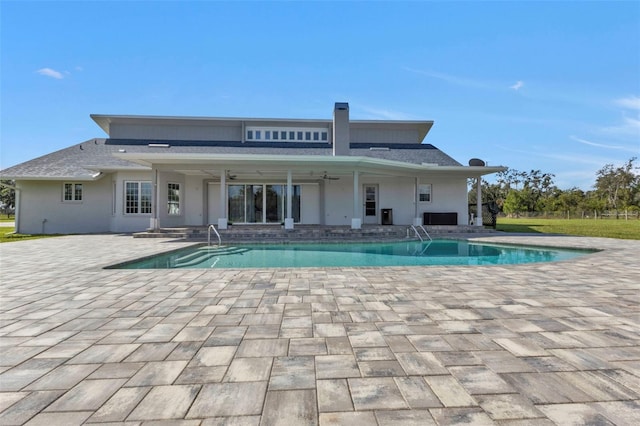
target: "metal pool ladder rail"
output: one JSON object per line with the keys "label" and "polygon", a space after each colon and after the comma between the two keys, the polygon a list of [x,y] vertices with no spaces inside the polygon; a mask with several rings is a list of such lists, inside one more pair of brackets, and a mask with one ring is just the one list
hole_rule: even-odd
{"label": "metal pool ladder rail", "polygon": [[210,224],[208,228],[208,244],[210,247],[211,243],[211,230],[213,230],[216,235],[218,239],[218,246],[221,246],[221,237],[220,235],[213,224]]}
{"label": "metal pool ladder rail", "polygon": [[427,238],[430,240],[428,241],[432,241],[432,239],[431,237],[424,227],[421,225],[411,225],[411,227],[415,233],[418,238],[422,241],[425,241],[418,230],[418,228],[422,230]]}

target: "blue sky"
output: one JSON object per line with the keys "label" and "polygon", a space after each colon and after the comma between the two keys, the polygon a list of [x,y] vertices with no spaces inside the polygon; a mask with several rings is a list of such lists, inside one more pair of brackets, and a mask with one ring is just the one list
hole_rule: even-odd
{"label": "blue sky", "polygon": [[212,2],[125,1],[43,2],[3,0],[0,4],[1,48],[0,168],[5,168],[94,137],[106,136],[88,114],[117,114],[308,118],[331,118],[334,101],[349,101],[351,119],[386,119],[435,120],[434,128],[425,139],[465,165],[472,156],[522,171],[536,169],[555,174],[555,183],[564,190],[574,186],[587,190],[594,184],[596,171],[608,163],[619,165],[640,154],[640,2],[542,2]]}

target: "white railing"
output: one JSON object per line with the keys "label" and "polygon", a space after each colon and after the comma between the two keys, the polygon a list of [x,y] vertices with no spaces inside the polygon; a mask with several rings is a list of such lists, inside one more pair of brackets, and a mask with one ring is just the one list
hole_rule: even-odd
{"label": "white railing", "polygon": [[424,241],[424,239],[423,238],[418,230],[418,228],[422,230],[427,238],[430,240],[428,241],[432,241],[432,239],[431,237],[424,227],[421,225],[411,225],[411,228],[414,232],[417,237],[422,241]]}
{"label": "white railing", "polygon": [[221,244],[221,237],[220,235],[213,224],[210,224],[208,228],[208,244],[210,247],[211,243],[211,230],[213,230],[216,235],[218,239],[218,246],[222,245]]}

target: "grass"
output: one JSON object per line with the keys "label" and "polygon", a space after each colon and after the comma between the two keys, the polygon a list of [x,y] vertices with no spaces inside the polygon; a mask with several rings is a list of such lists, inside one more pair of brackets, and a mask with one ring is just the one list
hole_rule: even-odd
{"label": "grass", "polygon": [[7,226],[5,227],[0,227],[0,243],[13,242],[17,241],[34,239],[55,237],[61,235],[41,235],[19,234],[13,234],[15,228]]}
{"label": "grass", "polygon": [[551,219],[529,218],[498,218],[496,229],[500,231],[520,233],[549,233],[582,236],[640,240],[640,220],[608,219]]}

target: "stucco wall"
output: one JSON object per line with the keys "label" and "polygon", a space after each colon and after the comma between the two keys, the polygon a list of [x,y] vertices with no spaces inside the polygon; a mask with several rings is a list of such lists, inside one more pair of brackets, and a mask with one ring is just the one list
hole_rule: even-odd
{"label": "stucco wall", "polygon": [[242,136],[242,128],[239,122],[237,126],[216,126],[212,125],[208,126],[200,125],[185,126],[156,124],[150,125],[139,125],[112,123],[110,129],[110,137],[116,139],[137,139],[162,140],[201,140],[224,141],[240,141]]}
{"label": "stucco wall", "polygon": [[111,200],[111,180],[108,175],[97,181],[85,182],[65,181],[72,183],[83,183],[83,201],[63,202],[63,181],[16,181],[17,187],[21,189],[19,211],[20,216],[18,233],[33,234],[64,234],[108,232],[112,209]]}
{"label": "stucco wall", "polygon": [[457,178],[459,179],[449,178],[445,179],[441,178],[433,178],[429,179],[420,179],[419,183],[428,183],[432,184],[432,202],[419,202],[418,207],[419,217],[422,218],[423,212],[456,212],[458,215],[458,225],[464,225],[468,224],[468,210],[467,183],[466,178]]}
{"label": "stucco wall", "polygon": [[112,187],[111,193],[115,192],[113,213],[111,221],[111,232],[137,232],[147,230],[150,226],[151,214],[124,214],[124,185],[125,181],[151,181],[151,172],[120,172],[113,175],[111,183]]}
{"label": "stucco wall", "polygon": [[192,226],[201,226],[207,224],[203,217],[204,211],[204,192],[207,188],[202,176],[184,176],[184,183],[185,187],[182,191],[181,197],[184,199],[183,206],[185,225]]}
{"label": "stucco wall", "polygon": [[418,142],[418,130],[392,129],[368,128],[359,128],[352,125],[350,130],[351,138],[351,142],[356,143],[414,143]]}
{"label": "stucco wall", "polygon": [[[363,191],[362,186],[366,184],[378,184],[377,223],[381,223],[381,209],[393,209],[393,224],[400,225],[411,225],[415,216],[415,178],[390,178],[378,177],[374,178],[365,176],[360,177],[359,181],[360,189],[359,202],[363,205]],[[467,190],[466,179],[454,179],[430,178],[428,179],[420,179],[419,183],[432,184],[432,202],[418,202],[418,217],[422,217],[423,212],[458,212],[458,224],[468,224]],[[326,181],[325,186],[325,224],[330,225],[350,225],[353,214],[353,180],[343,178],[338,181]],[[362,206],[359,206],[360,217],[363,217]]]}
{"label": "stucco wall", "polygon": [[320,224],[320,193],[318,184],[303,184],[301,187],[301,224]]}

